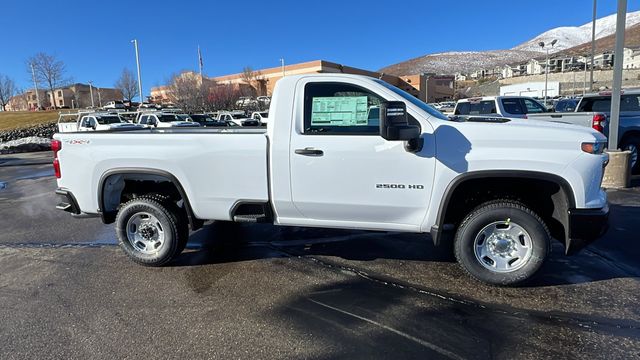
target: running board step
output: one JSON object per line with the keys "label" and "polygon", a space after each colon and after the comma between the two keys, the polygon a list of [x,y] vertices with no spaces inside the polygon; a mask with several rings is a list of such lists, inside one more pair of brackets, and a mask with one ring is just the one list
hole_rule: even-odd
{"label": "running board step", "polygon": [[244,215],[235,215],[232,219],[236,222],[259,223],[262,223],[269,222],[269,218],[264,214],[248,214]]}
{"label": "running board step", "polygon": [[56,205],[56,209],[66,211],[71,211],[71,204],[62,202]]}

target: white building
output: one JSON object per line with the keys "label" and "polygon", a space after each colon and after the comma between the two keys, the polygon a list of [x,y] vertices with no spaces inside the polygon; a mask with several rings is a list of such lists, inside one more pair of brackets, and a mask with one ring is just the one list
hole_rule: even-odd
{"label": "white building", "polygon": [[640,48],[624,48],[623,55],[623,69],[640,69]]}
{"label": "white building", "polygon": [[[545,95],[544,88],[545,90],[545,82],[544,81],[540,82],[530,82],[510,85],[502,86],[500,88],[500,96],[519,96],[542,97]],[[547,84],[547,94],[551,97],[560,95],[560,83],[557,81],[549,81]]]}
{"label": "white building", "polygon": [[539,61],[535,59],[531,59],[527,64],[526,69],[527,74],[533,75],[536,74],[540,74],[544,73],[544,61]]}

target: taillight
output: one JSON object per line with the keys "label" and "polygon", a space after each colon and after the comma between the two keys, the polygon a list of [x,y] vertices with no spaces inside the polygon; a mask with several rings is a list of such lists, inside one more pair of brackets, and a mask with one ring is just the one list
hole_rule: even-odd
{"label": "taillight", "polygon": [[523,116],[524,119],[528,119],[528,117],[525,113]]}
{"label": "taillight", "polygon": [[54,154],[54,158],[53,163],[54,171],[56,178],[61,178],[60,164],[58,158],[58,152],[61,150],[62,146],[62,142],[58,140],[55,139],[51,141],[51,148]]}
{"label": "taillight", "polygon": [[593,116],[592,123],[592,128],[597,131],[604,133],[604,126],[606,122],[606,116],[603,114],[598,113]]}

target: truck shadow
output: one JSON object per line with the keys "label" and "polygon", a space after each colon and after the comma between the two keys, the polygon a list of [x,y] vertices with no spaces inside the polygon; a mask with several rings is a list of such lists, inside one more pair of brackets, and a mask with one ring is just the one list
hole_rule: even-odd
{"label": "truck shadow", "polygon": [[[598,336],[623,338],[632,343],[639,337],[638,322],[567,312],[548,312],[515,308],[505,305],[494,305],[481,304],[414,292],[410,290],[386,285],[361,278],[357,278],[304,289],[301,293],[276,309],[275,318],[280,320],[285,328],[310,338],[326,351],[320,359],[354,358],[361,359],[393,358],[464,359],[520,358],[579,358],[606,351],[605,347],[610,346],[607,341],[582,346],[580,338]],[[633,352],[634,344],[615,349],[615,354]],[[584,323],[595,324],[585,328]]]}
{"label": "truck shadow", "polygon": [[[191,266],[229,263],[265,259],[289,257],[326,257],[360,262],[359,267],[376,266],[381,261],[387,265],[395,260],[400,264],[409,262],[434,279],[450,277],[463,277],[467,281],[466,277],[456,264],[451,246],[434,246],[429,235],[425,234],[393,233],[289,227],[281,227],[264,224],[241,224],[225,222],[218,222],[207,225],[202,229],[192,234],[187,250],[169,266]],[[586,283],[635,276],[593,251],[587,250],[570,257],[564,256],[562,244],[554,240],[552,254],[536,278],[526,286],[531,287],[540,287]],[[637,269],[638,265],[634,263],[630,267]]]}

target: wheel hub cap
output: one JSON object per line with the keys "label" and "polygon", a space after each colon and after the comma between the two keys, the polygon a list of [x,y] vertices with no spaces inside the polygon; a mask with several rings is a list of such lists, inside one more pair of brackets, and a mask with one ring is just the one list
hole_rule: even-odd
{"label": "wheel hub cap", "polygon": [[164,230],[159,220],[152,214],[144,212],[140,212],[131,216],[127,223],[127,239],[134,250],[147,255],[155,254],[161,249],[165,241],[165,235]]}
{"label": "wheel hub cap", "polygon": [[531,237],[525,229],[518,224],[513,222],[508,219],[507,221],[498,221],[487,225],[478,232],[474,241],[474,251],[477,261],[484,267],[494,272],[501,272],[503,273],[516,271],[526,265],[532,255],[533,249]]}

